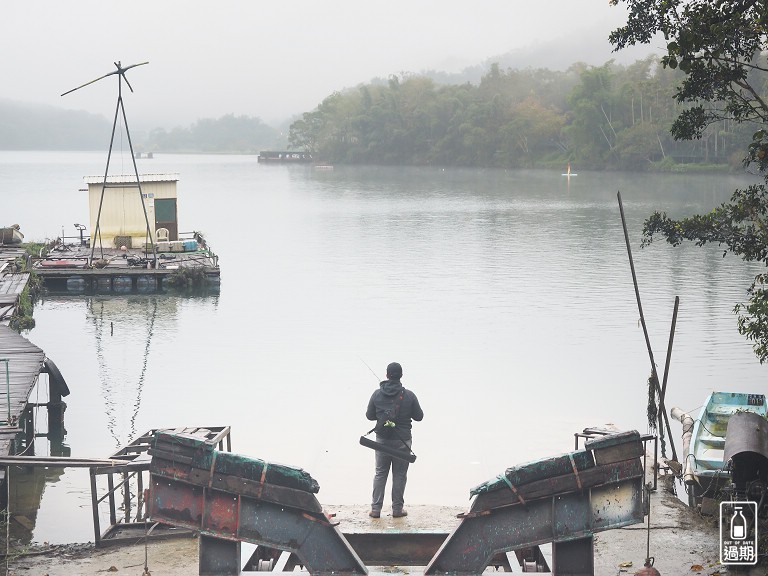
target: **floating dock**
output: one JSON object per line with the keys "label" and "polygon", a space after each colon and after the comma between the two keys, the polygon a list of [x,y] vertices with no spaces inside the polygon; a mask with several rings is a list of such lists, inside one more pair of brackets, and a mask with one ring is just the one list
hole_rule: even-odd
{"label": "floating dock", "polygon": [[169,289],[175,275],[186,273],[203,277],[208,290],[215,292],[220,288],[220,272],[217,255],[211,251],[202,235],[193,232],[180,234],[179,240],[155,242],[156,252],[148,252],[141,248],[105,248],[96,250],[97,258],[91,259],[91,249],[85,243],[65,244],[59,240],[45,257],[34,261],[33,269],[42,279],[47,293],[81,295],[110,294],[115,295],[164,293]]}
{"label": "floating dock", "polygon": [[[46,435],[53,441],[62,438],[64,433],[63,416],[66,405],[60,398],[69,394],[69,390],[58,369],[42,350],[7,326],[0,325],[0,460],[23,452],[33,443],[36,435],[33,408],[44,405],[48,411],[48,431]],[[29,401],[30,395],[37,384],[41,373],[48,374],[49,400],[46,404],[34,404]],[[6,467],[0,465],[0,481],[5,481]],[[6,493],[4,487],[2,494]]]}
{"label": "floating dock", "polygon": [[7,326],[18,305],[20,296],[29,279],[29,272],[17,272],[16,261],[27,257],[26,251],[20,245],[8,245],[0,244],[0,323]]}
{"label": "floating dock", "polygon": [[[12,454],[12,444],[18,434],[22,433],[25,420],[22,416],[27,408],[29,397],[37,382],[44,365],[45,355],[42,350],[8,327],[0,325],[0,455]],[[1,476],[4,477],[4,469]]]}

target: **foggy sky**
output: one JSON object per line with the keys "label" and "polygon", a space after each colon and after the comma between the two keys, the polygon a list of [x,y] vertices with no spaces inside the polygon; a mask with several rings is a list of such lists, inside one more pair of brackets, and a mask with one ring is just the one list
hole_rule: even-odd
{"label": "foggy sky", "polygon": [[34,0],[5,3],[0,20],[0,98],[45,104],[103,115],[112,120],[117,94],[116,75],[61,98],[62,93],[114,70],[114,60],[126,65],[149,60],[149,64],[127,72],[135,93],[123,90],[125,106],[131,125],[172,127],[231,113],[258,117],[270,124],[309,110],[334,91],[393,74],[431,70],[456,72],[512,50],[562,42],[561,69],[574,62],[579,48],[593,44],[599,48],[587,58],[579,54],[579,59],[598,66],[615,57],[607,40],[609,32],[626,21],[624,6],[612,7],[607,0],[487,0],[476,3],[454,0],[329,0],[325,2],[306,0],[131,0],[120,2],[108,0]]}

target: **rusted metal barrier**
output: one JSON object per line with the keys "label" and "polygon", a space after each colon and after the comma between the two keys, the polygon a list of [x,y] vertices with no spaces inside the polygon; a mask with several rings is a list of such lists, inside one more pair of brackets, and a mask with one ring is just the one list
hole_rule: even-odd
{"label": "rusted metal barrier", "polygon": [[426,568],[425,574],[481,574],[496,554],[552,542],[553,573],[567,569],[567,574],[575,576],[592,576],[594,572],[593,551],[593,533],[641,522],[643,518],[643,446],[639,434],[633,431],[606,436],[588,441],[583,450],[507,469],[504,474],[477,487],[471,491],[475,498],[468,513],[464,514],[461,521]]}
{"label": "rusted metal barrier", "polygon": [[[149,532],[153,539],[158,539],[193,534],[188,530],[181,530],[154,523],[147,527],[146,508],[144,495],[149,479],[150,458],[148,452],[153,438],[158,429],[152,429],[142,434],[128,445],[109,456],[109,462],[90,464],[91,499],[94,530],[94,543],[97,548],[134,542]],[[165,432],[182,433],[206,441],[222,450],[231,451],[230,426],[210,426],[208,427],[190,427],[161,429]],[[109,525],[102,534],[99,506],[107,506],[109,514]],[[100,496],[98,482],[100,477],[106,477],[106,489]]]}
{"label": "rusted metal barrier", "polygon": [[227,453],[219,453],[210,443],[180,434],[156,433],[150,452],[152,459],[150,470],[150,514],[152,519],[199,530],[201,535],[199,547],[199,574],[240,574],[240,543],[244,541],[292,553],[311,574],[367,574],[367,570],[358,556],[334,523],[324,513],[314,494],[320,489],[315,480],[303,470]]}
{"label": "rusted metal barrier", "polygon": [[150,449],[150,516],[155,520],[200,531],[199,574],[240,574],[240,542],[257,543],[257,554],[248,561],[263,570],[288,571],[300,565],[312,574],[367,574],[366,565],[426,566],[425,574],[481,574],[489,565],[511,571],[510,560],[535,571],[549,571],[538,545],[552,542],[552,573],[573,576],[594,576],[593,535],[597,532],[641,522],[644,516],[643,495],[643,442],[635,431],[602,436],[586,441],[584,449],[507,469],[502,475],[472,489],[473,503],[453,533],[394,533],[342,534],[332,520],[325,516],[314,494],[319,488],[313,478],[303,470],[216,451],[210,443],[180,434],[156,433]]}

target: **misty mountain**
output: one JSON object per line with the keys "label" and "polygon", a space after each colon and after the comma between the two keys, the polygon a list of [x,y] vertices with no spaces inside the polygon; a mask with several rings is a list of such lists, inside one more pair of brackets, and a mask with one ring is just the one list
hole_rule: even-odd
{"label": "misty mountain", "polygon": [[102,150],[108,142],[112,124],[103,116],[81,111],[67,110],[50,106],[17,102],[0,98],[0,150]]}
{"label": "misty mountain", "polygon": [[539,43],[535,45],[513,50],[487,59],[483,62],[454,73],[432,70],[420,73],[441,84],[479,84],[480,80],[490,69],[492,64],[498,64],[500,70],[508,70],[545,69],[553,71],[565,71],[578,62],[594,66],[600,66],[610,59],[621,65],[628,65],[658,51],[647,46],[630,47],[616,53],[608,52],[607,41],[598,34],[580,38],[575,46],[572,38],[563,38]]}
{"label": "misty mountain", "polygon": [[[107,146],[112,122],[103,116],[81,111],[67,110],[51,106],[23,103],[0,98],[0,150],[102,150]],[[190,151],[255,151],[262,147],[284,146],[291,121],[311,110],[297,110],[294,117],[275,127],[265,126],[258,117],[226,115],[216,120],[202,119],[185,127],[178,126],[170,130],[140,126],[142,119],[136,119],[138,128],[131,131],[134,147],[138,150]],[[548,69],[554,71],[563,71],[578,62],[601,67],[606,61],[605,54],[616,56],[615,61],[620,64],[627,64],[643,58],[653,51],[645,46],[637,50],[624,50],[617,54],[611,55],[604,36],[597,34],[580,38],[575,46],[572,38],[545,41],[535,46],[513,50],[490,58],[481,63],[455,73],[432,70],[417,73],[445,85],[478,84],[494,63],[502,70]],[[386,85],[388,79],[376,78],[371,80],[371,84]]]}
{"label": "misty mountain", "polygon": [[287,139],[277,130],[265,124],[258,118],[229,114],[217,119],[201,119],[188,128],[177,127],[170,131],[159,128],[151,131],[144,146],[146,150],[172,152],[238,153],[258,153],[261,149],[284,148],[287,144]]}

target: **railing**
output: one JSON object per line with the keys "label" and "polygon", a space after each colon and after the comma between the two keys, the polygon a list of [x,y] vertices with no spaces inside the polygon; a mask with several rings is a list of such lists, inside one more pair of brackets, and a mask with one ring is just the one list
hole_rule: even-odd
{"label": "railing", "polygon": [[11,410],[10,387],[10,380],[9,367],[10,359],[4,358],[0,358],[0,362],[5,362],[6,384],[6,391],[7,413],[7,418],[5,422],[0,422],[0,424],[11,425]]}

